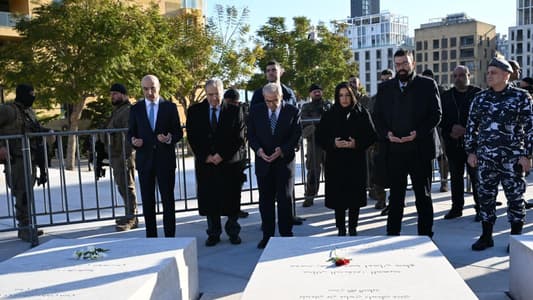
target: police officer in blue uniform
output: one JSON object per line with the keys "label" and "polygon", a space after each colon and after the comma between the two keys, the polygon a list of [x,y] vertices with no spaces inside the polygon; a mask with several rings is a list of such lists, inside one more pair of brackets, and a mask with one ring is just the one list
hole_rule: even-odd
{"label": "police officer in blue uniform", "polygon": [[498,191],[498,185],[501,181],[508,203],[508,219],[511,224],[511,234],[521,234],[524,223],[525,213],[523,194],[526,188],[524,173],[529,171],[531,167],[530,158],[531,153],[532,123],[532,107],[531,96],[524,90],[510,86],[509,79],[513,71],[511,65],[503,58],[493,58],[488,65],[487,79],[488,89],[476,94],[471,105],[465,140],[465,150],[468,154],[467,162],[472,167],[477,168],[477,177],[479,181],[478,193],[483,232],[481,236],[472,246],[472,250],[479,251],[495,246],[492,236],[493,226],[496,220],[496,198]]}

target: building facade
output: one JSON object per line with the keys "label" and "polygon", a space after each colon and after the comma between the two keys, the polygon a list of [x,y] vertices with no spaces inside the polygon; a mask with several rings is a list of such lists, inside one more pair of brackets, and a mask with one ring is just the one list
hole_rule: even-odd
{"label": "building facade", "polygon": [[441,20],[437,22],[422,24],[420,28],[415,29],[415,52],[416,70],[419,74],[426,69],[431,69],[435,76],[435,80],[446,87],[453,83],[452,73],[457,65],[466,65],[470,70],[472,84],[482,87],[486,87],[485,78],[489,61],[496,53],[496,29],[494,25],[489,24],[470,18],[463,13],[449,15]]}
{"label": "building facade", "polygon": [[533,76],[533,57],[532,53],[533,37],[533,1],[529,0],[517,0],[517,6],[516,23],[517,25],[509,28],[509,58],[517,61],[522,66],[522,77],[529,77]]}
{"label": "building facade", "polygon": [[346,25],[344,36],[348,38],[354,55],[354,60],[359,64],[359,76],[362,85],[370,96],[377,93],[377,88],[381,71],[387,68],[393,69],[393,53],[400,47],[412,47],[411,39],[408,36],[408,18],[404,16],[395,15],[388,12],[381,13],[337,21]]}
{"label": "building facade", "polygon": [[379,14],[380,10],[380,0],[351,0],[351,14],[350,16],[351,18],[364,16],[368,15]]}

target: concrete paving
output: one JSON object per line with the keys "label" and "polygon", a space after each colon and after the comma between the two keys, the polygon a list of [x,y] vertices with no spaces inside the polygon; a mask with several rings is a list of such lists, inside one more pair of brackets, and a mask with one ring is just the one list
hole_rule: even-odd
{"label": "concrete paving", "polygon": [[[471,244],[477,239],[481,231],[481,224],[474,222],[474,213],[472,196],[467,197],[463,217],[452,220],[444,220],[443,216],[450,207],[450,193],[438,193],[438,186],[434,184],[433,197],[435,213],[434,242],[469,286],[480,299],[489,300],[509,299],[506,294],[509,286],[509,258],[506,250],[509,232],[509,225],[507,221],[505,199],[501,190],[498,198],[505,203],[497,208],[498,219],[495,229],[495,247],[477,253],[470,249]],[[262,235],[260,229],[260,217],[257,205],[247,205],[242,208],[251,214],[248,218],[239,220],[242,227],[241,235],[243,242],[240,246],[230,244],[227,236],[222,235],[222,242],[214,247],[204,247],[206,220],[195,212],[177,213],[177,237],[197,237],[201,299],[239,299],[262,252],[256,246]],[[127,232],[115,232],[113,220],[71,225],[46,227],[44,236],[40,238],[41,243],[57,238],[132,237],[144,237],[144,225],[137,229]],[[318,198],[313,207],[301,208],[301,202],[297,203],[297,215],[306,219],[303,225],[294,227],[294,236],[336,236],[333,212],[324,207],[323,199]],[[361,210],[358,231],[361,236],[376,236],[385,234],[386,217],[380,216],[379,210],[373,208],[375,201],[369,200],[367,206]],[[15,232],[0,232],[0,262],[29,249],[29,244],[18,240]],[[413,194],[408,191],[402,231],[403,235],[416,235],[416,213]],[[524,234],[533,234],[533,225],[529,223],[524,227]],[[525,199],[532,199],[533,193],[530,188]],[[439,284],[438,274],[435,274],[435,285]],[[162,234],[162,221],[159,217],[160,234]],[[531,216],[531,209],[527,214]]]}

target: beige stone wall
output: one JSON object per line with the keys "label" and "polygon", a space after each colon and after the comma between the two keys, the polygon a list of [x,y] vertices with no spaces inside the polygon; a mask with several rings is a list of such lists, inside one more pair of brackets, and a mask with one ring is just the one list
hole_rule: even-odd
{"label": "beige stone wall", "polygon": [[[486,88],[485,77],[488,61],[494,56],[496,49],[496,33],[495,26],[487,23],[476,21],[471,21],[463,23],[426,28],[420,28],[415,30],[415,60],[417,60],[417,69],[419,72],[427,68],[432,69],[439,83],[450,86],[453,82],[452,74],[454,66],[464,63],[470,68],[471,74],[471,83]],[[472,37],[471,43],[461,44],[461,37]],[[452,46],[452,41],[455,37],[456,42],[455,46]],[[443,47],[443,39],[446,40],[446,47]],[[438,51],[438,60],[433,54]],[[438,40],[438,47],[434,44],[434,40]],[[434,68],[438,64],[438,71]],[[453,58],[453,53],[455,53],[455,58]],[[427,42],[427,50],[425,47]],[[418,48],[422,45],[421,49]]]}

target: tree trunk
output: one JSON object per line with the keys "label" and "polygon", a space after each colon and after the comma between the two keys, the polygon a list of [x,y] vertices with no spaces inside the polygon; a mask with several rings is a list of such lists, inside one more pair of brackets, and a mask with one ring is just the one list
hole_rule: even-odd
{"label": "tree trunk", "polygon": [[[67,151],[66,162],[66,166],[65,166],[67,170],[74,170],[76,159],[76,136],[71,134],[68,138]],[[86,99],[85,97],[84,99],[77,103],[73,105],[72,113],[69,118],[69,125],[70,123],[69,131],[78,131],[79,126],[79,122],[81,115]]]}

